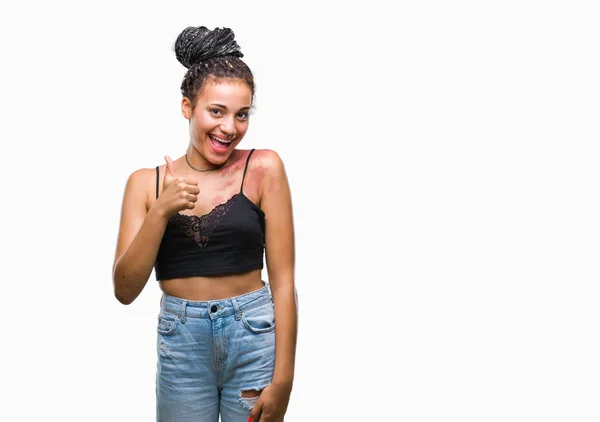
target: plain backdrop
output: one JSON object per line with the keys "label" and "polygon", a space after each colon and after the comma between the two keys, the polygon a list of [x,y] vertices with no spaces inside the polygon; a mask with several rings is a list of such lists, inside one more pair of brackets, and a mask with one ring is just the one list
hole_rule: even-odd
{"label": "plain backdrop", "polygon": [[113,296],[111,275],[124,183],[133,170],[164,164],[163,156],[180,157],[188,145],[187,121],[181,116],[179,87],[185,71],[171,50],[176,37],[186,26],[231,27],[256,79],[256,108],[241,148],[274,149],[283,158],[292,189],[296,235],[296,279],[300,314],[295,384],[285,421],[487,421],[598,421],[600,417],[599,264],[599,114],[600,110],[599,11],[593,1],[424,1],[303,2],[107,1],[100,2],[24,1],[0,6],[2,185],[2,408],[2,420],[149,421],[155,417],[156,319],[161,294],[153,274],[139,298],[130,307],[119,304]]}

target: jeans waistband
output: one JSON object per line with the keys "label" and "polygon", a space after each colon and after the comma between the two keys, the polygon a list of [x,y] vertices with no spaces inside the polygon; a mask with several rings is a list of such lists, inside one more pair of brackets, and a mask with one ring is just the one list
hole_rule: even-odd
{"label": "jeans waistband", "polygon": [[161,298],[161,313],[167,313],[174,314],[184,323],[186,318],[216,318],[234,315],[239,319],[241,311],[254,308],[273,300],[270,291],[268,283],[261,279],[263,287],[255,291],[229,298],[204,301],[192,301],[168,295],[164,293]]}

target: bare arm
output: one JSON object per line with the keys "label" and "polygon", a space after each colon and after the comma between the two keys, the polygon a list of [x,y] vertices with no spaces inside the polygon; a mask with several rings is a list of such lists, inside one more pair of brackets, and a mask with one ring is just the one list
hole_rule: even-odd
{"label": "bare arm", "polygon": [[136,299],[145,286],[151,274],[167,222],[163,211],[154,206],[147,210],[146,203],[147,188],[151,179],[148,169],[140,169],[131,174],[126,183],[123,199],[120,225],[113,268],[113,278],[115,298],[124,304],[130,304]]}
{"label": "bare arm", "polygon": [[261,208],[265,211],[266,233],[266,259],[268,275],[274,300],[276,327],[276,355],[273,382],[290,388],[293,382],[297,331],[297,307],[295,293],[294,275],[295,253],[291,194],[283,162],[277,153],[273,151],[265,151],[263,163],[266,171],[262,184]]}

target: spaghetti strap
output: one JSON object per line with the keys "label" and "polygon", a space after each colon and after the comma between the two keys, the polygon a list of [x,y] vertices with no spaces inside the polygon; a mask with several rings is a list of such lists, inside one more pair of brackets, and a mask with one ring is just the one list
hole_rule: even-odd
{"label": "spaghetti strap", "polygon": [[159,166],[156,166],[156,197],[158,200],[159,192]]}
{"label": "spaghetti strap", "polygon": [[241,185],[240,189],[240,193],[242,193],[244,180],[248,165],[250,158],[254,150],[255,149],[251,149],[251,150],[248,155],[246,162],[245,168],[244,171]]}

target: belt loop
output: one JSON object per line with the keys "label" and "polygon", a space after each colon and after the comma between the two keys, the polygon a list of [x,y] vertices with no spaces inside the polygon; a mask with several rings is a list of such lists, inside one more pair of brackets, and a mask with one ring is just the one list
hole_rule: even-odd
{"label": "belt loop", "polygon": [[240,312],[239,307],[237,301],[235,297],[231,298],[231,299],[233,306],[236,320],[240,320],[241,314],[241,310]]}
{"label": "belt loop", "polygon": [[188,301],[186,300],[182,300],[182,307],[180,313],[180,320],[184,325],[186,321],[186,309]]}

